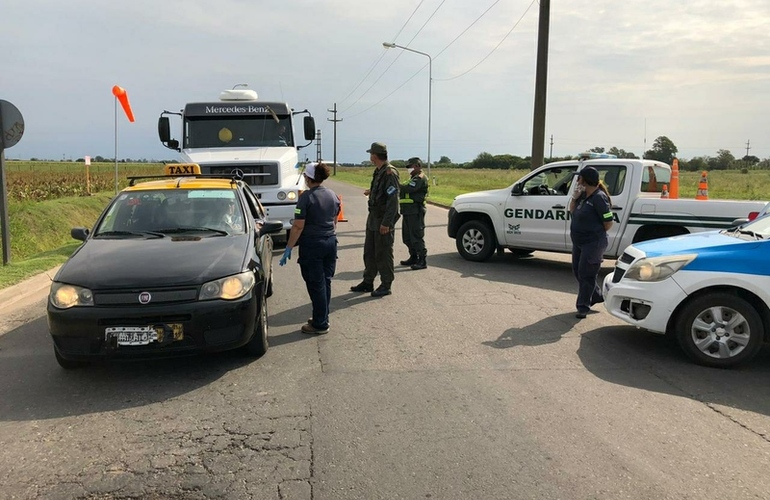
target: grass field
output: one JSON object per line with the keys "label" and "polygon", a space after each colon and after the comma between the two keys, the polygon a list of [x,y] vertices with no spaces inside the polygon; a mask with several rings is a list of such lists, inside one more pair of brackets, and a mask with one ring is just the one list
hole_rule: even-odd
{"label": "grass field", "polygon": [[[0,288],[8,286],[63,262],[80,243],[70,238],[70,229],[75,226],[91,227],[114,194],[114,164],[105,163],[94,165],[90,172],[102,179],[102,190],[88,197],[85,191],[85,167],[82,163],[66,162],[15,162],[7,162],[9,224],[11,236],[11,262],[0,269]],[[475,191],[503,188],[511,185],[528,171],[442,169],[432,167],[431,174],[434,181],[430,189],[429,202],[448,207],[456,195]],[[770,199],[765,187],[770,185],[770,171],[752,170],[747,173],[735,170],[709,172],[709,194],[711,199]],[[364,188],[369,188],[373,167],[338,167],[334,179]],[[125,187],[128,175],[154,175],[162,171],[160,164],[119,164],[119,188]],[[694,198],[700,178],[700,172],[680,172],[680,198]],[[22,185],[34,192],[44,190],[33,196],[14,196],[13,187]],[[80,194],[67,196],[53,195],[72,191]],[[407,173],[402,169],[400,173],[402,182],[406,181]],[[11,184],[13,178],[25,180],[22,184]],[[61,184],[66,182],[70,184],[65,188]]]}

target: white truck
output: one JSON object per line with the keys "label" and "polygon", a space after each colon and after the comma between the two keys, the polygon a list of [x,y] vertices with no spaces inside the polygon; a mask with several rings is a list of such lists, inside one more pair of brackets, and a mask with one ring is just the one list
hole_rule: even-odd
{"label": "white truck", "polygon": [[[270,219],[282,221],[287,235],[293,221],[295,206],[300,193],[306,188],[298,159],[298,150],[309,145],[315,137],[315,125],[313,117],[307,110],[295,111],[286,103],[259,100],[256,92],[249,89],[235,89],[221,92],[219,101],[187,103],[181,112],[164,111],[157,122],[160,141],[168,148],[179,152],[184,163],[195,163],[199,165],[203,174],[230,174],[240,172],[264,206]],[[297,145],[293,126],[294,116],[305,114],[303,124],[305,145]],[[171,137],[169,115],[181,116],[181,143]]]}
{"label": "white truck", "polygon": [[532,171],[507,188],[464,194],[456,197],[449,211],[447,228],[448,236],[455,239],[457,252],[468,261],[483,261],[506,248],[515,254],[528,255],[536,250],[571,253],[569,200],[575,186],[573,173],[588,165],[597,169],[611,196],[614,223],[608,234],[609,242],[605,257],[616,259],[629,244],[653,239],[730,227],[735,219],[750,217],[764,208],[765,201],[705,200],[660,198],[664,185],[670,185],[671,169],[667,164],[652,160],[606,158],[593,158],[586,154],[579,159],[546,164]]}

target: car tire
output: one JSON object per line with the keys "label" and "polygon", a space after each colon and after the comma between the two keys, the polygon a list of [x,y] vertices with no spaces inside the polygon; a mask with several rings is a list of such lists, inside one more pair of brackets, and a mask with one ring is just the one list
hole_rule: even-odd
{"label": "car tire", "polygon": [[72,370],[82,368],[88,365],[88,362],[68,360],[62,357],[58,350],[54,346],[54,352],[56,360],[60,367],[67,370]]}
{"label": "car tire", "polygon": [[466,260],[478,262],[488,260],[496,250],[496,243],[494,234],[490,227],[484,222],[477,220],[472,220],[463,224],[459,229],[456,238],[456,247],[459,254]]}
{"label": "car tire", "polygon": [[267,301],[264,294],[260,294],[261,296],[259,309],[255,324],[253,335],[245,347],[246,352],[251,356],[260,357],[264,355],[268,349],[268,324]]}
{"label": "car tire", "polygon": [[702,365],[719,368],[728,368],[747,362],[755,356],[762,346],[764,336],[763,325],[759,314],[747,301],[735,295],[718,292],[698,297],[687,304],[678,316],[675,334],[678,343],[682,350],[695,362]]}

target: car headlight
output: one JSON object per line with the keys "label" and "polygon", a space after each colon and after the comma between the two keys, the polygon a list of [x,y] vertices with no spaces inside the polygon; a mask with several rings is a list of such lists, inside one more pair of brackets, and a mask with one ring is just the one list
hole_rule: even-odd
{"label": "car headlight", "polygon": [[623,277],[624,278],[640,281],[652,282],[664,280],[695,259],[698,254],[686,254],[684,255],[665,256],[642,259],[632,264]]}
{"label": "car headlight", "polygon": [[92,290],[86,288],[67,284],[54,282],[51,286],[49,297],[51,304],[55,307],[61,309],[67,309],[76,306],[94,306]]}
{"label": "car headlight", "polygon": [[255,282],[255,278],[252,271],[246,271],[239,274],[205,283],[201,288],[199,295],[198,300],[210,300],[217,299],[232,300],[240,298],[250,292],[254,286]]}

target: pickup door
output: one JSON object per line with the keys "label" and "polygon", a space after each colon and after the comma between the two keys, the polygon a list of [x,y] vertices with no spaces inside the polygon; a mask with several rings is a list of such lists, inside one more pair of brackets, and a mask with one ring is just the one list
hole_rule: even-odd
{"label": "pickup door", "polygon": [[[570,215],[567,210],[573,186],[574,173],[578,171],[579,165],[576,161],[574,165],[552,167],[544,166],[525,176],[512,187],[511,195],[507,200],[504,213],[504,228],[505,246],[547,250],[570,253],[572,245],[569,235]],[[612,248],[614,239],[623,232],[619,229],[626,224],[624,210],[628,205],[630,193],[630,184],[629,165],[619,164],[601,163],[594,164],[586,163],[597,169],[611,196],[615,222],[608,234],[609,240],[608,249]]]}

